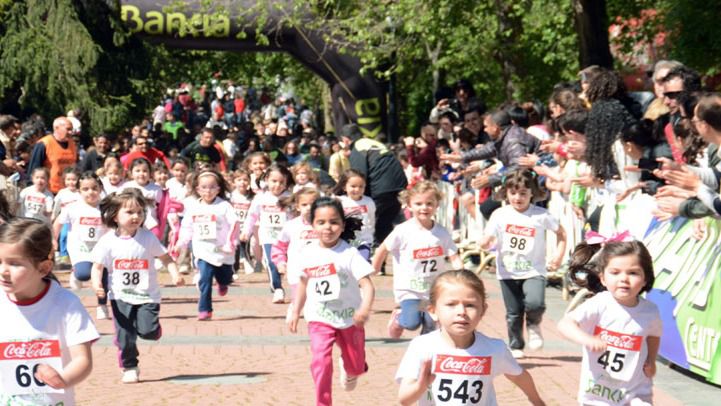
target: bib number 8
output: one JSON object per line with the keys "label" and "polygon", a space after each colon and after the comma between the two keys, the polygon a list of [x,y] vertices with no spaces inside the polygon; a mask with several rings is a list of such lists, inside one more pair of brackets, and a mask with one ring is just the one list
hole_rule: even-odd
{"label": "bib number 8", "polygon": [[32,369],[32,372],[30,372],[30,367],[22,364],[17,366],[15,373],[17,383],[20,387],[25,388],[29,387],[34,382],[36,386],[42,387],[47,385],[45,383],[37,379],[35,375],[40,364],[35,364]]}
{"label": "bib number 8", "polygon": [[470,402],[471,404],[475,404],[479,402],[482,396],[483,382],[479,380],[473,382],[470,389],[472,393],[470,396],[468,392],[469,380],[463,380],[457,388],[453,390],[453,379],[441,379],[438,388],[438,392],[437,399],[443,402],[447,402],[453,399],[459,399],[463,404]]}
{"label": "bib number 8", "polygon": [[123,285],[138,285],[140,282],[140,276],[139,272],[124,272],[123,275],[123,282],[122,280]]}
{"label": "bib number 8", "polygon": [[94,239],[96,235],[96,229],[94,227],[90,227],[88,230],[88,238],[90,239]]}
{"label": "bib number 8", "polygon": [[521,251],[526,249],[526,240],[525,238],[517,237],[511,237],[509,243],[511,249],[516,249]]}
{"label": "bib number 8", "polygon": [[626,354],[620,353],[613,353],[613,358],[609,361],[611,357],[612,351],[608,350],[603,352],[601,356],[597,359],[598,364],[602,365],[604,369],[608,369],[613,372],[619,372],[623,369],[624,365],[624,361]]}

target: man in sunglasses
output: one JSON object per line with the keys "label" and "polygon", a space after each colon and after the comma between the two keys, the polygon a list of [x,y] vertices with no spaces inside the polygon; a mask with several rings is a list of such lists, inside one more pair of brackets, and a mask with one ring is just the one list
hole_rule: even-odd
{"label": "man in sunglasses", "polygon": [[701,90],[701,82],[699,74],[695,71],[683,65],[671,69],[667,75],[662,79],[664,104],[668,107],[669,111],[668,121],[663,128],[665,138],[670,146],[675,161],[679,163],[683,162],[683,149],[680,143],[677,139],[672,128],[682,119],[681,105],[684,98],[690,93]]}

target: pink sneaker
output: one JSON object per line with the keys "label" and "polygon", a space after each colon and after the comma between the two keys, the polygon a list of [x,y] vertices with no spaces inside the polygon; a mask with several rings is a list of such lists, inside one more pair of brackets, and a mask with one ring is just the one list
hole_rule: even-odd
{"label": "pink sneaker", "polygon": [[224,285],[218,284],[217,290],[218,294],[218,295],[222,297],[227,295],[228,291],[229,290],[228,285]]}
{"label": "pink sneaker", "polygon": [[400,309],[394,309],[391,314],[390,319],[388,323],[388,334],[390,338],[396,339],[400,338],[402,334],[404,329],[400,325],[398,320],[400,313]]}
{"label": "pink sneaker", "polygon": [[198,320],[201,321],[208,321],[212,319],[212,312],[201,311],[198,315]]}

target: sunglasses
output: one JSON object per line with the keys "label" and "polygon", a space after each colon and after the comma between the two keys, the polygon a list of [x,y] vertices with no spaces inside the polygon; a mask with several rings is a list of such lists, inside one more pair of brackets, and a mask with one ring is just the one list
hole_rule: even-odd
{"label": "sunglasses", "polygon": [[685,92],[681,91],[671,91],[669,92],[664,92],[663,95],[667,98],[673,100],[677,99],[683,93]]}

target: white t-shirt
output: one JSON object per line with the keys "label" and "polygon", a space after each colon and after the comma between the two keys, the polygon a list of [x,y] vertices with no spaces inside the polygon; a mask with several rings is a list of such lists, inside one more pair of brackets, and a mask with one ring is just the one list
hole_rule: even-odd
{"label": "white t-shirt", "polygon": [[185,184],[181,183],[174,176],[166,182],[166,186],[169,191],[169,196],[171,200],[178,202],[182,202],[187,196],[187,190]]}
{"label": "white t-shirt", "polygon": [[307,322],[321,322],[339,329],[349,328],[353,323],[353,315],[362,303],[361,294],[358,281],[374,272],[374,268],[359,254],[358,250],[341,239],[334,248],[323,248],[317,243],[309,244],[303,251],[303,257],[300,264],[301,278],[307,279],[306,300],[303,312]]}
{"label": "white t-shirt", "polygon": [[250,209],[251,200],[245,195],[243,195],[236,190],[234,190],[231,194],[230,202],[234,209],[237,217],[241,226],[242,227],[248,215],[249,207]]}
{"label": "white t-shirt", "polygon": [[299,267],[301,258],[304,254],[304,249],[309,245],[318,241],[318,233],[313,229],[312,225],[307,222],[300,215],[285,224],[278,238],[278,243],[283,242],[288,243],[287,254],[287,279],[289,284],[294,285],[300,282],[302,271]]}
{"label": "white t-shirt", "polygon": [[106,233],[98,242],[91,253],[92,262],[102,264],[109,271],[110,281],[109,298],[123,301],[130,304],[160,303],[161,295],[157,274],[154,264],[155,258],[163,255],[167,252],[155,235],[146,229],[141,227],[133,237],[118,237],[115,232]]}
{"label": "white t-shirt", "polygon": [[112,193],[122,191],[124,188],[126,182],[122,180],[116,185],[112,185],[108,179],[107,177],[103,177],[102,176],[101,181],[103,188],[103,192],[104,192],[106,196]]}
{"label": "white t-shirt", "polygon": [[80,194],[76,191],[74,192],[67,188],[63,188],[55,195],[54,200],[53,213],[55,215],[59,214],[62,209],[68,205],[77,201],[80,199]]}
{"label": "white t-shirt", "polygon": [[32,185],[25,188],[20,192],[19,197],[20,208],[19,217],[27,217],[37,219],[49,223],[50,220],[46,214],[52,211],[53,205],[53,194],[46,190],[42,192],[37,191],[36,187]]}
{"label": "white t-shirt", "polygon": [[279,198],[287,197],[289,192],[284,192],[280,196],[276,196],[266,190],[256,195],[252,201],[248,212],[248,216],[243,226],[244,232],[251,235],[254,227],[258,221],[258,236],[260,244],[273,244],[277,239],[285,223],[289,218],[288,210],[282,209],[278,203]]}
{"label": "white t-shirt", "polygon": [[0,294],[0,342],[0,405],[52,405],[63,404],[68,406],[75,404],[73,388],[56,390],[40,383],[34,378],[33,369],[40,363],[48,364],[60,372],[71,360],[70,347],[94,341],[100,337],[92,320],[78,298],[55,282],[51,282],[48,291],[39,300],[31,304],[21,305],[11,302],[5,293]]}
{"label": "white t-shirt", "polygon": [[532,204],[524,213],[519,213],[511,205],[506,205],[493,212],[485,229],[485,235],[491,235],[496,237],[498,250],[496,259],[497,273],[497,279],[526,279],[536,276],[547,276],[545,259],[546,247],[545,230],[557,231],[560,223],[545,209]]}
{"label": "white t-shirt", "polygon": [[374,241],[375,223],[375,217],[376,207],[374,201],[369,196],[363,196],[360,200],[356,201],[345,195],[343,195],[338,197],[342,204],[346,216],[353,216],[360,217],[362,221],[362,229],[356,232],[356,238],[353,245],[355,246],[362,245],[372,246]]}
{"label": "white t-shirt", "polygon": [[101,213],[98,207],[93,207],[82,201],[78,201],[67,206],[61,211],[57,221],[61,224],[70,224],[67,246],[71,262],[74,265],[80,262],[88,261],[92,261],[91,254],[94,247],[99,240],[108,230],[102,223]]}
{"label": "white t-shirt", "polygon": [[157,214],[157,205],[161,202],[163,190],[160,186],[152,182],[149,183],[144,186],[139,185],[134,181],[129,181],[124,183],[122,188],[125,189],[133,187],[142,191],[144,197],[151,203],[146,209],[146,218],[144,224],[145,228],[151,229],[159,225]]}
{"label": "white t-shirt", "polygon": [[442,405],[496,405],[497,403],[493,380],[497,375],[506,374],[517,376],[524,372],[513,357],[503,340],[488,337],[476,330],[474,343],[466,349],[454,348],[444,340],[439,329],[430,333],[415,337],[411,342],[399,366],[395,379],[399,383],[405,378],[418,379],[422,362],[432,359],[432,373],[436,376],[428,391],[419,399],[418,406]]}
{"label": "white t-shirt", "polygon": [[238,221],[233,208],[228,201],[216,197],[212,203],[208,204],[199,199],[185,210],[185,214],[181,223],[180,240],[185,241],[192,240],[192,251],[194,256],[207,262],[212,265],[217,266],[234,263],[234,251],[225,252],[223,248],[233,249],[236,244],[228,244],[230,234]]}
{"label": "white t-shirt", "polygon": [[447,257],[457,253],[457,248],[449,232],[436,222],[430,230],[422,226],[414,217],[395,227],[383,243],[393,257],[393,278],[394,296],[397,303],[407,299],[413,299],[428,300],[431,285],[438,275],[449,269]]}
{"label": "white t-shirt", "polygon": [[302,184],[295,184],[292,190],[293,193],[295,193],[303,189],[303,188],[307,188],[318,189],[318,185],[310,181],[306,182],[308,183]]}
{"label": "white t-shirt", "polygon": [[627,307],[618,303],[608,290],[595,295],[569,314],[586,333],[599,336],[608,343],[606,351],[591,351],[584,346],[578,402],[589,405],[626,404],[636,397],[648,403],[652,403],[652,380],[643,373],[643,366],[648,354],[647,337],[660,337],[662,333],[662,324],[657,305],[643,298],[639,298],[639,304],[634,307]]}

